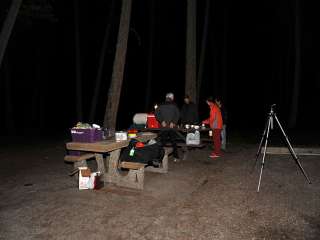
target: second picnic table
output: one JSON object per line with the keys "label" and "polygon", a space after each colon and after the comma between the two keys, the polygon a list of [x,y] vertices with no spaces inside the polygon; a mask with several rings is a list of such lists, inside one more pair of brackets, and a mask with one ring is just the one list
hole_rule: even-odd
{"label": "second picnic table", "polygon": [[189,151],[193,149],[197,149],[202,148],[206,145],[202,143],[205,139],[205,141],[208,139],[200,138],[200,143],[198,144],[187,144],[186,141],[186,134],[198,131],[201,133],[207,133],[212,129],[208,128],[202,128],[202,127],[197,129],[191,128],[188,129],[184,128],[170,128],[164,127],[162,128],[146,128],[139,130],[142,132],[148,132],[161,133],[161,131],[166,131],[171,130],[176,131],[177,134],[180,135],[180,139],[182,140],[183,138],[183,142],[177,142],[177,147],[179,147],[182,149],[183,155],[182,160],[186,160],[188,156]]}

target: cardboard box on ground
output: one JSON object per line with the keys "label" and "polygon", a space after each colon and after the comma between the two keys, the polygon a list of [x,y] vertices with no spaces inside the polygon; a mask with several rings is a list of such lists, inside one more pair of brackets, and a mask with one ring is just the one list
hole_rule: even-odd
{"label": "cardboard box on ground", "polygon": [[79,190],[90,189],[98,189],[102,187],[103,183],[100,179],[100,172],[91,172],[91,169],[87,167],[79,167]]}

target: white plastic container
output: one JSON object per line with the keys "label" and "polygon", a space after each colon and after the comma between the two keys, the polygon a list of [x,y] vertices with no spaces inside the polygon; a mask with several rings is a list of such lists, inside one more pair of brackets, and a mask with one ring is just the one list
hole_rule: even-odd
{"label": "white plastic container", "polygon": [[124,141],[128,139],[127,134],[128,133],[123,131],[119,131],[115,133],[115,140],[118,141]]}
{"label": "white plastic container", "polygon": [[193,132],[195,133],[188,133],[186,137],[186,144],[189,145],[199,145],[200,143],[200,132],[198,131]]}

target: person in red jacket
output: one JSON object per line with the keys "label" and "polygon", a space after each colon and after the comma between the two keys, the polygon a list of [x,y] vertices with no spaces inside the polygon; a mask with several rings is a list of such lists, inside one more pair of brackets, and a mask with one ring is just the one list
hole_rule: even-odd
{"label": "person in red jacket", "polygon": [[216,158],[221,156],[221,132],[223,127],[223,123],[221,111],[218,105],[213,99],[212,97],[208,97],[206,101],[210,109],[210,114],[209,118],[201,122],[204,124],[209,124],[210,127],[213,131],[213,135],[214,151],[211,153],[210,157],[212,158]]}

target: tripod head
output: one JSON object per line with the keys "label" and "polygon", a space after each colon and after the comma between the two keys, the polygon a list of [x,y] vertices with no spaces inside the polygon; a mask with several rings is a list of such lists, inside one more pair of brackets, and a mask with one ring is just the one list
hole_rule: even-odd
{"label": "tripod head", "polygon": [[272,104],[270,108],[269,116],[270,118],[270,128],[273,129],[273,118],[275,114],[274,109],[274,108],[276,105],[277,104]]}
{"label": "tripod head", "polygon": [[277,104],[272,104],[271,107],[272,112],[273,110],[273,109],[276,105]]}
{"label": "tripod head", "polygon": [[274,108],[276,105],[277,104],[272,104],[270,108],[270,113],[268,114],[273,115],[274,113]]}

